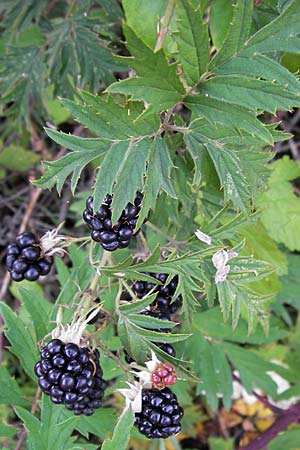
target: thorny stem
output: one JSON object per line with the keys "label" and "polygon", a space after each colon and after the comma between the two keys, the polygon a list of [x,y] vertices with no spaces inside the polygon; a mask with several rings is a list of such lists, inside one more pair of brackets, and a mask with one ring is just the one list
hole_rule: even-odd
{"label": "thorny stem", "polygon": [[[36,391],[35,396],[31,409],[31,413],[33,414],[36,412],[40,398],[41,393],[41,389],[38,387]],[[24,439],[26,438],[27,432],[24,428],[20,433],[19,438],[14,450],[21,450]]]}
{"label": "thorny stem", "polygon": [[291,424],[299,421],[300,415],[300,403],[292,406],[287,410],[283,411],[274,423],[264,432],[256,438],[248,445],[245,447],[241,447],[237,450],[261,450],[266,448],[268,443],[272,440],[281,432],[287,429],[287,427]]}
{"label": "thorny stem", "polygon": [[167,7],[165,11],[165,14],[161,20],[161,29],[158,30],[158,35],[154,51],[155,52],[159,51],[163,46],[164,40],[169,30],[169,26],[173,13],[175,6],[175,0],[169,0]]}

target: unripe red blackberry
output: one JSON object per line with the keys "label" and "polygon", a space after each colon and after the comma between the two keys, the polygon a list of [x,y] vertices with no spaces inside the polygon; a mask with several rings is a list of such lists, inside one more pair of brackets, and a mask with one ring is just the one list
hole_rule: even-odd
{"label": "unripe red blackberry", "polygon": [[44,346],[40,352],[41,358],[35,365],[35,372],[38,378],[38,382],[40,387],[45,394],[49,395],[52,402],[58,404],[64,404],[66,408],[73,411],[77,415],[92,415],[95,409],[100,407],[106,385],[105,381],[102,378],[103,373],[99,363],[99,353],[96,349],[93,353],[89,347],[81,347],[76,344],[71,342],[65,343],[59,339],[52,339],[49,343]]}
{"label": "unripe red blackberry", "polygon": [[5,263],[7,268],[10,273],[11,279],[15,281],[20,281],[24,279],[31,281],[36,281],[41,276],[49,273],[53,264],[53,260],[52,256],[48,256],[44,253],[40,240],[35,237],[32,233],[25,232],[17,236],[16,242],[7,246]]}
{"label": "unripe red blackberry", "polygon": [[142,394],[142,408],[141,412],[135,414],[135,426],[138,427],[139,431],[149,439],[160,438],[164,439],[181,431],[181,419],[183,415],[183,410],[179,405],[176,396],[170,389],[166,388],[160,391],[153,389],[144,390]]}
{"label": "unripe red blackberry", "polygon": [[137,222],[143,196],[140,192],[137,192],[134,204],[130,203],[126,206],[117,222],[113,224],[111,220],[112,214],[111,207],[112,199],[112,195],[107,195],[102,205],[94,213],[93,208],[93,196],[89,196],[86,202],[86,208],[83,213],[83,219],[88,225],[91,231],[91,236],[93,240],[100,243],[105,251],[113,251],[119,248],[124,248],[128,246],[132,235],[134,234],[134,230]]}
{"label": "unripe red blackberry", "polygon": [[[153,289],[153,293],[157,292],[157,296],[155,300],[151,305],[152,308],[157,309],[162,311],[165,310],[172,314],[176,312],[180,308],[182,304],[182,300],[181,296],[178,296],[175,301],[172,302],[172,298],[176,290],[178,283],[178,276],[175,276],[166,286],[162,285],[157,285],[151,282],[145,281],[138,281],[138,280],[133,283],[132,290],[134,291],[138,298],[142,298],[146,295]],[[151,276],[164,283],[165,283],[169,275],[158,273],[151,273],[145,272],[145,274]]]}

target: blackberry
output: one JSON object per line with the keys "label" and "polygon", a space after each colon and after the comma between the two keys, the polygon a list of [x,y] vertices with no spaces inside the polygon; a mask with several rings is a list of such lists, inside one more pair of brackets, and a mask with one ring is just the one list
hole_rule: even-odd
{"label": "blackberry", "polygon": [[[182,299],[179,295],[176,300],[172,303],[172,298],[176,290],[178,283],[178,277],[177,275],[166,285],[157,285],[151,282],[145,281],[134,281],[132,288],[138,298],[142,298],[147,294],[153,289],[153,293],[157,293],[157,297],[150,307],[160,310],[166,310],[173,314],[180,308],[182,304]],[[165,283],[168,277],[168,274],[155,273],[151,273],[145,272],[145,274],[153,277],[163,283]]]}
{"label": "blackberry", "polygon": [[[167,311],[158,311],[160,310],[153,311],[149,310],[145,310],[140,313],[140,314],[158,318],[161,320],[170,320],[170,316]],[[157,343],[156,341],[155,345],[168,354],[173,357],[177,356],[175,350],[171,344],[167,343]],[[129,364],[135,361],[134,360],[134,359],[125,352],[125,361]],[[168,329],[164,329],[159,329],[156,331],[161,332],[169,332],[172,330]]]}
{"label": "blackberry", "polygon": [[40,353],[42,359],[35,364],[35,373],[38,378],[38,383],[40,387],[45,394],[49,395],[52,402],[58,404],[64,404],[67,409],[73,411],[75,415],[92,415],[95,409],[101,406],[106,383],[102,378],[103,373],[99,363],[100,354],[97,349],[93,352],[87,347],[80,347],[74,343],[65,343],[58,339],[52,339],[49,343],[44,346]]}
{"label": "blackberry", "polygon": [[24,232],[16,237],[16,242],[7,246],[5,263],[7,268],[10,273],[11,279],[15,281],[21,281],[25,279],[29,281],[35,281],[42,275],[46,275],[50,272],[53,262],[53,258],[50,256],[44,256],[41,247],[40,242],[31,232]]}
{"label": "blackberry", "polygon": [[149,439],[160,438],[166,438],[181,431],[181,419],[183,415],[183,409],[179,406],[176,395],[168,388],[165,388],[160,391],[154,389],[144,390],[142,394],[142,411],[135,414],[135,426],[138,427],[139,431]]}
{"label": "blackberry", "polygon": [[134,234],[134,230],[137,222],[143,196],[140,192],[137,192],[134,204],[129,203],[123,211],[120,217],[115,224],[112,224],[111,218],[112,214],[111,207],[112,199],[112,195],[107,195],[103,203],[95,213],[93,210],[93,197],[89,196],[86,202],[86,208],[83,213],[83,219],[88,225],[91,231],[91,236],[93,240],[100,243],[105,251],[113,251],[119,248],[124,248],[128,246],[132,235]]}

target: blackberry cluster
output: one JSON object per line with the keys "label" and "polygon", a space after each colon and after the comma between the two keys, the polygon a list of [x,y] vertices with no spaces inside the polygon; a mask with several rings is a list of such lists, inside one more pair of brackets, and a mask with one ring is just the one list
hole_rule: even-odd
{"label": "blackberry cluster", "polygon": [[[166,286],[162,285],[157,285],[151,282],[145,281],[134,281],[132,288],[138,298],[142,298],[147,294],[153,289],[153,293],[158,293],[156,298],[150,307],[163,311],[167,311],[171,314],[173,314],[180,308],[182,304],[182,299],[179,295],[176,300],[172,303],[172,298],[176,290],[178,283],[178,276],[176,275]],[[164,284],[168,278],[168,274],[156,273],[150,273],[146,272],[145,274],[153,277],[158,280]]]}
{"label": "blackberry cluster", "polygon": [[32,233],[28,232],[25,232],[17,236],[16,242],[7,246],[5,263],[10,275],[11,279],[15,281],[21,281],[25,279],[29,281],[35,281],[42,275],[46,275],[50,272],[53,262],[53,258],[43,256],[40,243]]}
{"label": "blackberry cluster", "polygon": [[44,346],[40,352],[41,360],[35,364],[35,372],[38,378],[38,383],[44,393],[50,396],[51,401],[56,404],[64,404],[67,409],[74,411],[75,415],[83,414],[88,416],[94,413],[94,409],[101,407],[106,383],[102,378],[103,373],[99,363],[99,353],[97,349],[92,353],[88,347],[80,347],[73,343],[65,343],[58,339],[52,339],[49,343]]}
{"label": "blackberry cluster", "polygon": [[[165,311],[162,312],[158,310],[154,311],[149,310],[145,310],[140,313],[140,314],[149,316],[160,319],[161,320],[170,320],[170,315]],[[175,358],[176,354],[175,350],[171,344],[167,343],[156,343],[158,342],[154,343],[162,350],[171,356]],[[134,359],[129,356],[127,352],[125,352],[125,359],[128,364],[134,362]],[[169,332],[172,330],[168,329],[159,329],[156,331],[161,332]]]}
{"label": "blackberry cluster", "polygon": [[150,439],[158,438],[162,438],[164,439],[172,435],[180,432],[181,428],[181,419],[183,415],[183,409],[179,406],[176,395],[168,388],[166,388],[160,391],[154,389],[144,390],[142,396],[142,411],[135,414],[135,426],[137,426],[140,432]]}
{"label": "blackberry cluster", "polygon": [[124,248],[129,245],[130,239],[133,234],[138,219],[138,215],[141,208],[141,202],[143,197],[141,193],[137,192],[134,204],[129,203],[123,211],[122,214],[115,224],[112,224],[111,217],[112,213],[111,209],[112,195],[107,195],[103,203],[95,213],[93,211],[93,197],[89,196],[86,202],[86,208],[83,213],[83,219],[88,225],[91,231],[91,236],[94,241],[100,242],[104,250],[113,251],[119,248]]}

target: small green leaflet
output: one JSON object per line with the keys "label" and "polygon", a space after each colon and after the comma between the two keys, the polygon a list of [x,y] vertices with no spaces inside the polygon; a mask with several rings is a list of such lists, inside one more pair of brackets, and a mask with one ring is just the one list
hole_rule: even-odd
{"label": "small green leaflet", "polygon": [[175,64],[169,65],[164,54],[163,49],[155,53],[141,41],[140,41],[129,27],[125,26],[124,30],[127,42],[127,46],[133,56],[134,57],[128,58],[128,64],[137,71],[138,77],[129,78],[112,84],[107,90],[112,93],[120,93],[126,95],[131,95],[132,100],[142,100],[150,104],[147,110],[147,115],[154,112],[159,112],[169,108],[181,100],[185,92],[185,90],[178,77]]}
{"label": "small green leaflet", "polygon": [[129,440],[131,430],[134,424],[134,414],[132,410],[125,410],[119,418],[115,427],[113,435],[111,439],[106,439],[102,446],[102,450],[126,450]]}
{"label": "small green leaflet", "polygon": [[10,351],[20,359],[22,366],[26,372],[32,379],[36,380],[36,377],[34,373],[34,366],[38,358],[38,351],[35,343],[27,328],[20,317],[16,316],[15,314],[5,303],[1,302],[0,305],[0,310],[6,326],[6,330],[4,332],[11,345]]}
{"label": "small green leaflet", "polygon": [[175,35],[175,39],[177,43],[179,51],[178,56],[180,63],[182,66],[185,78],[188,84],[192,86],[198,83],[202,74],[206,72],[209,59],[209,55],[210,49],[209,45],[208,26],[202,22],[202,13],[199,8],[195,11],[189,0],[177,0],[176,5],[178,31]]}
{"label": "small green leaflet", "polygon": [[29,406],[30,403],[24,399],[21,391],[17,383],[14,378],[12,378],[6,367],[2,366],[0,369],[0,384],[2,388],[0,392],[0,404],[7,404],[7,405],[11,404],[23,406]]}
{"label": "small green leaflet", "polygon": [[157,38],[157,33],[159,22],[164,15],[169,0],[155,0],[150,2],[142,0],[123,0],[122,4],[125,12],[126,22],[130,28],[134,29],[138,37],[146,43],[150,48],[154,49]]}
{"label": "small green leaflet", "polygon": [[[263,209],[261,213],[261,220],[271,237],[278,243],[283,243],[290,251],[300,250],[300,242],[298,226],[298,221],[300,210],[299,198],[295,195],[291,181],[300,177],[300,166],[299,162],[290,160],[288,156],[286,156],[271,165],[272,172],[270,177],[268,190],[262,193],[258,201],[258,206],[263,205]],[[279,209],[282,214],[277,214]]]}
{"label": "small green leaflet", "polygon": [[157,197],[161,188],[169,195],[173,198],[177,198],[173,188],[171,180],[171,172],[173,165],[170,156],[168,148],[165,141],[160,138],[156,138],[151,144],[149,157],[146,174],[146,179],[144,187],[144,195],[142,207],[136,227],[139,228],[142,224],[149,213],[150,209],[154,209]]}
{"label": "small green leaflet", "polygon": [[275,114],[277,110],[288,110],[292,107],[296,107],[300,105],[299,90],[296,97],[294,92],[289,91],[282,85],[267,81],[254,79],[252,77],[228,75],[229,76],[216,76],[201,84],[199,89],[201,93],[210,97],[230,103],[239,105],[253,111],[266,111]]}
{"label": "small green leaflet", "polygon": [[213,70],[217,67],[221,65],[233,56],[240,51],[249,34],[251,26],[252,20],[252,14],[253,4],[252,0],[238,0],[236,5],[234,5],[233,12],[233,18],[228,29],[227,35],[220,49],[212,60],[209,66],[209,70]]}
{"label": "small green leaflet", "polygon": [[204,117],[212,124],[220,124],[232,129],[238,134],[240,129],[252,134],[261,139],[262,144],[272,144],[273,142],[272,136],[268,129],[247,109],[238,105],[234,105],[224,101],[215,99],[200,95],[191,95],[186,97],[184,102],[186,106],[192,110],[197,116]]}

